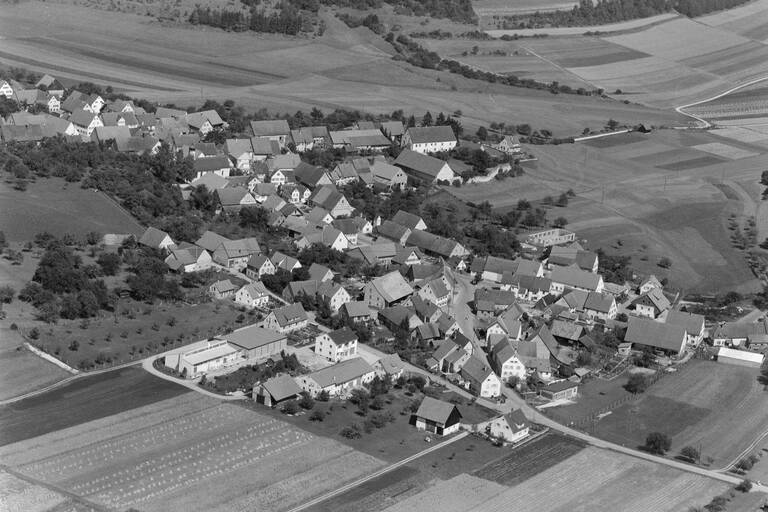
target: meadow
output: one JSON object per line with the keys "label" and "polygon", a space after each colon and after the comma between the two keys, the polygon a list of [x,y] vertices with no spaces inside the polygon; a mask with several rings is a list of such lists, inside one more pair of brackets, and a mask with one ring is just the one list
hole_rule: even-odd
{"label": "meadow", "polygon": [[21,474],[47,482],[111,509],[134,507],[149,511],[244,510],[283,510],[382,466],[381,461],[330,439],[317,437],[274,418],[237,406],[190,394],[159,402],[0,448],[3,460]]}
{"label": "meadow", "polygon": [[68,183],[60,178],[46,178],[30,183],[26,191],[18,191],[6,182],[0,181],[0,228],[5,234],[7,240],[15,242],[31,241],[37,233],[47,231],[58,236],[69,233],[83,239],[88,232],[142,235],[144,229],[137,221],[103,194],[89,189],[82,189],[78,184]]}

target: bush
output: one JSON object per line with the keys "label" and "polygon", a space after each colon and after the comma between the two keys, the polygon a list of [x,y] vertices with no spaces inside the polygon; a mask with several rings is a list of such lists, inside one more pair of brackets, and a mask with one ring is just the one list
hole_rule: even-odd
{"label": "bush", "polygon": [[316,397],[316,401],[324,402],[328,402],[330,398],[329,392],[326,390],[322,390]]}
{"label": "bush", "polygon": [[320,422],[324,421],[325,415],[326,414],[322,411],[320,410],[316,410],[309,416],[309,420],[315,422]]}
{"label": "bush", "polygon": [[396,421],[391,412],[386,411],[384,412],[378,412],[372,415],[370,420],[376,428],[383,428],[387,423]]}
{"label": "bush", "polygon": [[749,492],[752,488],[752,483],[749,479],[744,479],[743,481],[738,484],[735,488],[737,490],[744,493]]}
{"label": "bush", "polygon": [[315,406],[315,401],[308,393],[304,392],[298,402],[298,405],[302,408],[306,410],[310,410]]}
{"label": "bush", "polygon": [[339,433],[342,437],[349,439],[358,439],[362,437],[362,436],[359,430],[359,426],[354,423],[353,425],[344,427]]}
{"label": "bush", "polygon": [[680,455],[684,458],[692,462],[697,462],[700,458],[700,453],[698,449],[692,446],[686,446],[680,451]]}
{"label": "bush", "polygon": [[627,391],[634,394],[638,393],[642,393],[648,388],[649,384],[649,379],[644,375],[639,373],[635,373],[630,375],[628,381],[624,386]]}
{"label": "bush", "polygon": [[299,412],[299,406],[296,400],[291,400],[286,402],[282,405],[281,410],[284,414],[293,415]]}
{"label": "bush", "polygon": [[32,340],[36,340],[39,339],[40,334],[38,329],[36,326],[29,331],[29,336]]}
{"label": "bush", "polygon": [[660,432],[651,432],[646,438],[645,444],[643,448],[651,454],[660,455],[664,455],[671,447],[671,440],[667,435]]}
{"label": "bush", "polygon": [[8,304],[12,302],[16,292],[11,286],[2,286],[0,289],[0,302]]}

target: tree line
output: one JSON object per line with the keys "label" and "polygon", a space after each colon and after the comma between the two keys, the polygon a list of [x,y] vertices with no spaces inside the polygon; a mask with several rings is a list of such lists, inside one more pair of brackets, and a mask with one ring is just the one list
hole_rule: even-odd
{"label": "tree line", "polygon": [[288,35],[296,35],[304,31],[304,20],[298,9],[287,2],[282,2],[280,10],[268,14],[264,9],[253,6],[248,14],[242,11],[196,6],[190,15],[189,22],[194,25],[206,25],[237,32],[246,31],[251,31],[263,33],[276,33]]}
{"label": "tree line", "polygon": [[394,6],[399,14],[403,14],[422,17],[427,16],[434,18],[442,18],[464,23],[474,24],[477,20],[470,0],[321,0],[323,4],[354,8],[367,11],[380,8],[384,3]]}

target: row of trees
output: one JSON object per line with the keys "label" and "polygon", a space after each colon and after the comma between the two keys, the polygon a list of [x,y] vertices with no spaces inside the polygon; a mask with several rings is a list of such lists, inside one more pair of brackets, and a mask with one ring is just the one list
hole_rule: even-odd
{"label": "row of trees", "polygon": [[444,18],[459,22],[474,24],[477,20],[470,0],[321,0],[323,4],[354,8],[366,11],[380,8],[384,3],[394,6],[399,14],[418,16],[428,16],[434,18]]}
{"label": "row of trees", "polygon": [[304,20],[299,11],[288,2],[282,2],[280,10],[268,14],[263,8],[252,7],[249,13],[238,10],[204,8],[198,5],[192,12],[188,21],[194,25],[207,25],[230,31],[251,31],[263,33],[276,33],[290,35],[296,35],[305,30]]}

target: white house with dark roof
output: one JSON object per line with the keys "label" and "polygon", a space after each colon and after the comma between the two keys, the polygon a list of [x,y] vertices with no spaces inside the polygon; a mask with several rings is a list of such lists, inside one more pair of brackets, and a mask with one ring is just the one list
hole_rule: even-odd
{"label": "white house with dark roof", "polygon": [[253,238],[243,238],[245,239],[223,241],[213,252],[213,259],[215,263],[231,269],[242,270],[246,268],[248,260],[253,256],[261,253],[257,239]]}
{"label": "white house with dark roof", "polygon": [[314,349],[315,353],[324,357],[333,362],[337,362],[357,356],[358,350],[358,335],[348,327],[344,327],[330,332],[325,332],[318,335],[315,340],[315,345]]}
{"label": "white house with dark roof", "polygon": [[424,154],[438,152],[446,152],[451,150],[457,146],[457,138],[451,126],[445,125],[440,126],[422,127],[412,127],[408,128],[402,138],[402,146],[407,148],[412,151]]}
{"label": "white house with dark roof", "polygon": [[452,182],[456,177],[453,171],[447,162],[428,155],[406,149],[402,151],[394,162],[395,165],[403,169],[405,173],[420,181],[431,184],[443,181]]}
{"label": "white house with dark roof", "polygon": [[490,366],[477,357],[470,357],[460,370],[460,374],[466,385],[470,391],[478,396],[485,398],[491,398],[499,396],[501,392],[501,382]]}
{"label": "white house with dark roof", "polygon": [[307,375],[302,375],[296,378],[297,382],[301,388],[315,398],[320,392],[325,391],[331,396],[340,397],[346,396],[354,389],[358,389],[371,382],[375,376],[375,369],[362,358],[357,357],[347,359],[328,367],[316,371]]}
{"label": "white house with dark roof", "polygon": [[516,347],[508,339],[504,338],[493,347],[489,358],[497,374],[503,382],[508,382],[510,378],[516,378],[522,380],[526,378],[528,371],[527,366],[519,359]]}
{"label": "white house with dark roof", "polygon": [[208,289],[209,294],[216,299],[222,299],[229,298],[234,296],[238,288],[228,279],[217,281],[210,285]]}
{"label": "white house with dark roof", "polygon": [[265,327],[276,331],[285,334],[304,328],[308,325],[309,319],[303,307],[300,303],[294,303],[276,309],[270,312],[263,322]]}
{"label": "white house with dark roof", "polygon": [[489,436],[500,441],[505,445],[517,443],[528,437],[530,431],[530,427],[529,423],[521,409],[516,409],[507,414],[493,419],[478,425],[478,429],[485,432]]}
{"label": "white house with dark roof", "polygon": [[399,209],[398,212],[390,219],[395,223],[413,230],[427,230],[427,225],[423,219],[423,218],[418,215],[408,212]]}
{"label": "white house with dark roof", "polygon": [[269,302],[270,296],[263,283],[258,281],[245,285],[236,292],[235,297],[235,302],[249,308],[263,308],[267,306]]}
{"label": "white house with dark roof", "polygon": [[415,414],[415,425],[418,430],[422,430],[436,435],[443,436],[452,434],[459,431],[462,416],[455,404],[446,402],[427,396],[426,395]]}
{"label": "white house with dark roof", "polygon": [[206,269],[211,267],[212,261],[211,255],[204,249],[195,245],[184,242],[178,246],[173,246],[169,248],[170,253],[164,261],[168,265],[170,269],[176,272],[195,272]]}
{"label": "white house with dark roof", "polygon": [[167,250],[175,245],[175,243],[168,233],[153,227],[148,227],[139,239],[137,243],[158,250]]}
{"label": "white house with dark roof", "polygon": [[276,271],[275,265],[265,254],[259,254],[250,257],[246,264],[245,275],[253,279],[259,279],[264,275],[273,275]]}
{"label": "white house with dark roof", "polygon": [[583,307],[583,311],[589,318],[593,319],[610,320],[616,318],[618,311],[617,304],[614,296],[606,293],[589,292]]}
{"label": "white house with dark roof", "polygon": [[686,330],[686,344],[692,347],[696,347],[700,344],[704,337],[705,325],[705,317],[701,315],[675,310],[670,310],[666,318],[666,324],[681,326]]}
{"label": "white house with dark roof", "polygon": [[671,304],[661,288],[651,287],[644,293],[634,300],[631,304],[636,315],[651,318],[657,318],[664,314],[671,308]]}

